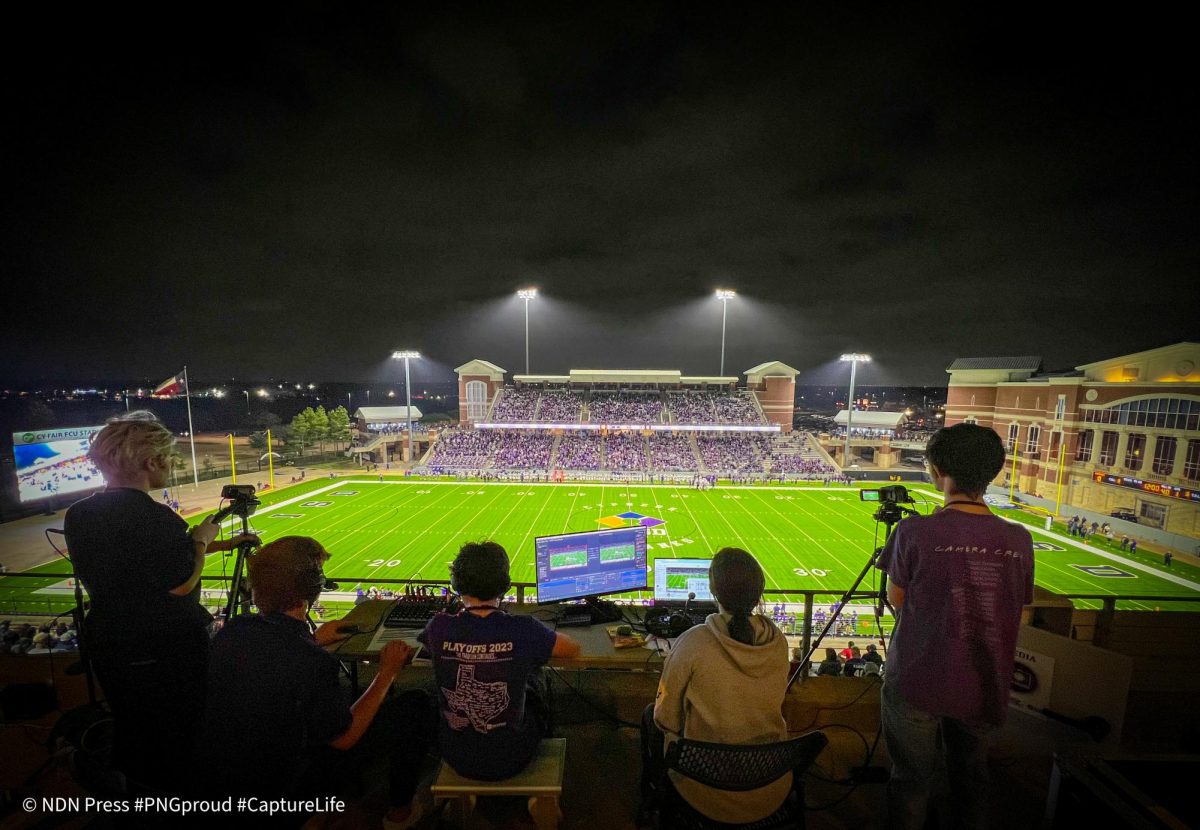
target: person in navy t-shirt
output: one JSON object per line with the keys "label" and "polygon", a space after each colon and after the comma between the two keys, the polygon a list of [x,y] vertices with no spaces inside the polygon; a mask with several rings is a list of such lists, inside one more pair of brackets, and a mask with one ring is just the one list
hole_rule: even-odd
{"label": "person in navy t-shirt", "polygon": [[529,763],[548,730],[548,714],[542,708],[544,702],[529,685],[537,682],[538,669],[552,657],[576,657],[580,652],[579,644],[570,637],[550,631],[536,618],[499,611],[500,600],[511,585],[507,552],[499,545],[488,541],[463,545],[450,568],[452,589],[461,596],[465,609],[456,615],[437,614],[418,637],[431,653],[438,690],[440,743],[444,760],[459,774],[479,780],[501,780],[515,775]]}
{"label": "person in navy t-shirt", "polygon": [[945,496],[945,504],[931,515],[906,518],[897,524],[876,565],[889,575],[888,599],[898,615],[882,691],[882,725],[893,767],[888,786],[888,828],[922,828],[933,783],[942,754],[950,781],[953,827],[987,827],[988,821],[987,778],[987,737],[1004,722],[1014,664],[1016,640],[1023,606],[1032,602],[1034,565],[1031,534],[1022,526],[993,515],[982,495],[1004,465],[1005,453],[999,437],[992,429],[964,423],[939,430],[930,440],[926,450],[932,482]]}

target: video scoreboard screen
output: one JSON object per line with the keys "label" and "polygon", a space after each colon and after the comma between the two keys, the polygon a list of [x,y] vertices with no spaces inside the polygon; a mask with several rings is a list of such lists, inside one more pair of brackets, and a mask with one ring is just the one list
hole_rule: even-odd
{"label": "video scoreboard screen", "polygon": [[13,434],[14,456],[20,502],[24,503],[63,494],[81,493],[101,488],[106,482],[87,455],[91,436],[103,426],[88,426],[67,429],[26,431]]}
{"label": "video scoreboard screen", "polygon": [[1094,482],[1122,487],[1160,496],[1195,502],[1200,502],[1200,489],[1192,488],[1186,488],[1125,476],[1110,474],[1099,471],[1093,471]]}

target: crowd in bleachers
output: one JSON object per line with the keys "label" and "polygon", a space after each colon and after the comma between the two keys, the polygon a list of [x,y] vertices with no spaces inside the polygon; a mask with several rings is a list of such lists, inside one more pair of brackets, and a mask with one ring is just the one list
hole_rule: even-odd
{"label": "crowd in bleachers", "polygon": [[494,466],[510,469],[547,469],[550,465],[550,458],[554,437],[549,433],[524,431],[524,432],[501,433],[494,455]]}
{"label": "crowd in bleachers", "polygon": [[498,422],[528,422],[533,420],[537,409],[540,396],[538,390],[519,388],[505,388],[493,407],[492,420]]}
{"label": "crowd in bleachers", "polygon": [[656,471],[679,472],[694,471],[698,469],[697,460],[688,437],[666,433],[654,433],[649,437],[650,467]]}
{"label": "crowd in bleachers", "polygon": [[579,422],[582,408],[582,399],[578,396],[564,391],[542,392],[536,417],[536,421],[545,422],[564,423]]}
{"label": "crowd in bleachers", "polygon": [[553,433],[522,430],[482,430],[451,428],[441,433],[428,466],[433,473],[461,471],[558,469],[562,470],[666,473],[705,472],[742,481],[773,480],[821,480],[829,484],[847,481],[835,468],[809,448],[804,438],[766,434],[653,432],[648,439],[639,432],[620,432],[604,435],[593,432],[564,432],[555,454]]}
{"label": "crowd in bleachers", "polygon": [[37,626],[26,624],[14,624],[8,620],[0,620],[0,654],[20,655],[25,654],[42,654],[77,651],[78,646],[76,631],[62,621],[52,625],[48,623]]}
{"label": "crowd in bleachers", "polygon": [[643,470],[647,466],[646,451],[646,443],[642,435],[634,433],[618,433],[607,436],[606,441],[606,468],[610,470]]}
{"label": "crowd in bleachers", "polygon": [[714,407],[720,423],[727,424],[756,424],[763,423],[756,406],[748,396],[737,394],[714,396]]}
{"label": "crowd in bleachers", "polygon": [[430,463],[433,468],[462,468],[481,469],[488,466],[497,448],[501,435],[495,431],[451,428],[443,431],[438,437]]}
{"label": "crowd in bleachers", "polygon": [[770,439],[767,435],[721,434],[717,435],[696,435],[696,444],[705,468],[711,471],[727,472],[762,471],[763,456],[768,450]]}
{"label": "crowd in bleachers", "polygon": [[624,393],[595,393],[589,401],[590,422],[596,423],[619,424],[625,423],[638,424],[660,423],[662,419],[662,398],[656,393],[640,395]]}
{"label": "crowd in bleachers", "polygon": [[563,435],[560,441],[556,459],[556,467],[565,470],[601,470],[602,448],[602,439],[600,435],[593,433],[572,432]]}

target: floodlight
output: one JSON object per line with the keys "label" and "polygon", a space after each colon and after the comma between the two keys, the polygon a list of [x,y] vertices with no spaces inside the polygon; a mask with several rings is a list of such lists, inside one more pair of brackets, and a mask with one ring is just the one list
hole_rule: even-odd
{"label": "floodlight", "polygon": [[391,354],[392,359],[420,359],[421,356],[419,352],[415,350],[396,350]]}
{"label": "floodlight", "polygon": [[718,300],[727,301],[736,297],[736,292],[733,290],[723,289],[719,289],[715,291],[715,296]]}
{"label": "floodlight", "polygon": [[868,354],[850,353],[840,355],[840,361],[851,362],[871,362],[871,358]]}
{"label": "floodlight", "polygon": [[528,288],[526,289],[522,289],[517,291],[518,298],[527,301],[537,298],[537,288]]}

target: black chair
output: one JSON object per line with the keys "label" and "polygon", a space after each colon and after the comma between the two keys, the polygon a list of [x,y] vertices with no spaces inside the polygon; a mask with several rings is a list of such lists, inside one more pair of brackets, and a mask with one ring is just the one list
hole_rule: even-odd
{"label": "black chair", "polygon": [[746,825],[733,825],[717,822],[699,813],[678,794],[665,773],[654,788],[658,795],[652,808],[656,827],[666,830],[729,830],[736,827],[740,830],[773,830],[777,828],[803,828],[805,824],[803,788],[803,774],[828,743],[826,736],[818,730],[793,739],[769,744],[732,745],[682,739],[672,744],[665,755],[665,767],[707,786],[728,791],[746,791],[756,789],[777,780],[789,771],[793,773],[792,790],[778,810],[761,820]]}

